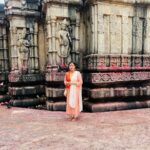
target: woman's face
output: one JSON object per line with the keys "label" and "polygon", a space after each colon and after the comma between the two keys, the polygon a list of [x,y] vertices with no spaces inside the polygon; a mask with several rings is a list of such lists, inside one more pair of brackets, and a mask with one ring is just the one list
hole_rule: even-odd
{"label": "woman's face", "polygon": [[71,71],[75,71],[75,66],[72,62],[69,66],[69,70]]}

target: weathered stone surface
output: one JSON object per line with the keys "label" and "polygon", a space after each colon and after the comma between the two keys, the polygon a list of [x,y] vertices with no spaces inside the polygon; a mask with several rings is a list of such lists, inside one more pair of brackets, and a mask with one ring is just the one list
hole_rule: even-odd
{"label": "weathered stone surface", "polygon": [[44,85],[37,85],[35,86],[26,86],[22,87],[24,86],[20,87],[9,87],[8,91],[9,93],[10,94],[14,96],[21,96],[22,94],[22,96],[26,95],[30,96],[28,95],[39,95],[44,94],[45,90],[45,89]]}
{"label": "weathered stone surface", "polygon": [[45,79],[47,82],[63,82],[65,73],[63,72],[48,72],[50,73],[46,73],[45,76],[46,76]]}
{"label": "weathered stone surface", "polygon": [[35,106],[43,104],[45,104],[46,100],[45,98],[39,98],[41,97],[37,98],[28,98],[18,99],[14,99],[10,101],[10,105],[17,107],[28,107]]}
{"label": "weathered stone surface", "polygon": [[0,106],[0,130],[1,136],[0,145],[2,150],[13,150],[11,149],[20,150],[30,150],[28,149],[37,150],[54,150],[52,149],[59,150],[61,149],[66,150],[70,150],[70,146],[72,150],[137,150],[149,150],[150,144],[150,135],[149,137],[150,129],[150,109],[144,109],[120,111],[112,112],[90,113],[81,113],[80,117],[77,121],[73,122],[68,120],[65,112],[53,112],[41,110],[26,109],[20,108],[16,108],[6,109],[6,107]]}
{"label": "weathered stone surface", "polygon": [[135,87],[134,86],[130,87],[119,87],[105,88],[101,88],[89,89],[87,88],[83,89],[84,92],[86,96],[90,97],[92,99],[98,99],[109,98],[113,98],[124,97],[124,98],[137,96],[138,97],[150,96],[150,86],[139,87]]}
{"label": "weathered stone surface", "polygon": [[64,97],[63,92],[64,94],[64,89],[60,88],[56,88],[46,87],[46,96],[51,98]]}
{"label": "weathered stone surface", "polygon": [[54,111],[65,111],[66,109],[66,102],[64,101],[55,102],[51,101],[46,101],[47,110]]}
{"label": "weathered stone surface", "polygon": [[100,73],[102,72],[96,73],[87,73],[83,74],[84,78],[84,81],[88,83],[95,84],[107,83],[120,82],[138,81],[148,81],[147,83],[149,82],[150,76],[150,72],[146,71],[144,72],[140,71],[138,72],[110,72]]}
{"label": "weathered stone surface", "polygon": [[28,75],[18,74],[13,73],[9,74],[9,82],[13,83],[18,82],[16,83],[23,82],[25,83],[30,82],[42,82],[44,78],[43,78],[42,74],[26,74]]}
{"label": "weathered stone surface", "polygon": [[96,103],[88,102],[84,102],[84,109],[87,111],[94,112],[98,112],[113,111],[124,110],[131,109],[146,108],[150,108],[150,100],[146,100],[148,101],[134,101],[122,102],[124,101],[118,102],[120,101],[116,102],[104,102],[106,103],[102,102]]}

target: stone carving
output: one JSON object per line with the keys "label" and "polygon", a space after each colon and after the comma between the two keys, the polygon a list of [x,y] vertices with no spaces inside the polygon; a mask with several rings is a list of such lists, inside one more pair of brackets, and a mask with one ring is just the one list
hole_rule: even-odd
{"label": "stone carving", "polygon": [[70,60],[70,54],[72,42],[69,30],[69,25],[66,19],[64,19],[61,24],[61,27],[59,31],[58,32],[57,37],[59,44],[58,54],[61,59],[61,64],[66,64],[68,60],[69,58]]}
{"label": "stone carving", "polygon": [[21,34],[19,34],[18,42],[17,43],[19,55],[19,59],[20,63],[19,62],[19,67],[22,73],[22,71],[25,71],[26,72],[28,68],[29,53],[29,51],[30,43],[28,38],[26,32],[22,31],[24,32]]}
{"label": "stone carving", "polygon": [[22,6],[22,9],[25,9],[27,6],[26,0],[22,0],[21,2]]}
{"label": "stone carving", "polygon": [[90,74],[85,73],[84,76],[84,82],[87,83],[95,84],[99,85],[97,84],[108,83],[119,82],[140,81],[149,80],[150,78],[150,72],[146,71],[146,72],[139,71],[137,72],[119,72],[103,73],[88,73]]}

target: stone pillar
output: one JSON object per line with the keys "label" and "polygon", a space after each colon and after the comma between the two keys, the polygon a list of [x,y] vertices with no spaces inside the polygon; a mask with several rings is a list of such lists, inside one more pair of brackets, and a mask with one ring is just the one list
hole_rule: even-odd
{"label": "stone pillar", "polygon": [[3,15],[4,15],[1,11],[0,26],[0,104],[1,102],[6,103],[8,103],[11,97],[8,94],[7,96],[8,88],[8,84],[7,86],[8,80],[9,67],[8,50],[8,37],[7,33],[8,23],[5,19]]}
{"label": "stone pillar", "polygon": [[17,40],[16,41],[17,37],[17,29],[14,25],[14,27],[10,27],[10,35],[11,43],[10,41],[11,45],[10,47],[11,49],[11,53],[10,51],[11,55],[11,65],[12,63],[11,68],[12,71],[17,70],[19,69],[18,60],[18,54],[16,46]]}
{"label": "stone pillar", "polygon": [[110,42],[111,46],[110,45],[111,49],[111,53],[110,51],[111,54],[116,54],[117,53],[116,48],[117,41],[116,40],[116,31],[117,33],[116,24],[116,15],[114,14],[110,16],[110,38],[111,44]]}
{"label": "stone pillar", "polygon": [[52,41],[51,46],[52,44],[52,58],[53,66],[56,66],[56,51],[57,53],[56,48],[56,17],[52,17],[51,20],[51,31],[52,35],[51,33],[52,38],[51,36],[52,40],[50,41]]}
{"label": "stone pillar", "polygon": [[104,47],[105,42],[104,41],[104,21],[103,17],[104,19],[103,13],[102,15],[99,7],[99,4],[98,6],[98,22],[97,20],[98,26],[98,31],[97,29],[98,37],[98,43],[97,47],[98,51],[98,54],[105,54],[106,52],[104,51],[106,51]]}
{"label": "stone pillar", "polygon": [[122,36],[122,52],[120,53],[124,54],[128,54],[129,52],[129,42],[128,44],[129,39],[129,35],[128,22],[128,17],[127,16],[123,16],[122,19],[122,33],[123,31]]}
{"label": "stone pillar", "polygon": [[80,12],[77,12],[76,15],[76,21],[75,34],[75,40],[76,38],[75,45],[75,50],[77,54],[76,55],[75,62],[79,62],[79,58],[80,46],[80,39],[79,35],[80,27]]}
{"label": "stone pillar", "polygon": [[53,63],[52,58],[52,39],[51,26],[51,22],[49,19],[47,22],[47,26],[48,38],[47,36],[48,42],[48,63],[52,66]]}
{"label": "stone pillar", "polygon": [[95,15],[94,9],[94,5],[92,5],[91,8],[91,44],[90,51],[92,55],[94,52],[94,40],[95,36],[94,35],[95,32],[94,27],[94,22],[95,24],[94,20],[95,22],[94,17],[94,13]]}
{"label": "stone pillar", "polygon": [[98,4],[94,4],[93,12],[94,14],[93,19],[94,17],[94,54],[98,54],[98,29],[97,31],[98,27],[98,21],[97,23],[98,17],[98,11],[97,7],[98,9]]}
{"label": "stone pillar", "polygon": [[37,42],[38,36],[38,24],[39,23],[35,22],[34,29],[34,44],[35,48],[34,49],[35,52],[34,53],[35,57],[34,55],[35,59],[34,61],[36,62],[34,63],[35,67],[34,65],[35,70],[38,70],[39,68],[39,61],[38,48],[38,40]]}
{"label": "stone pillar", "polygon": [[150,43],[149,45],[150,37],[150,5],[148,8],[147,6],[147,11],[146,15],[145,26],[144,39],[145,37],[144,50],[144,54],[147,54],[145,55],[150,54]]}

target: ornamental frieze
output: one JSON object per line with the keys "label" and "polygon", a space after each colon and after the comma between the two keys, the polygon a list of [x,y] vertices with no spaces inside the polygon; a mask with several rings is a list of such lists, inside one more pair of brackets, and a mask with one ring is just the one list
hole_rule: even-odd
{"label": "ornamental frieze", "polygon": [[139,81],[150,80],[150,72],[110,72],[106,73],[87,73],[89,74],[84,73],[84,80],[85,82],[89,82],[93,84],[103,83],[118,82],[135,81]]}

